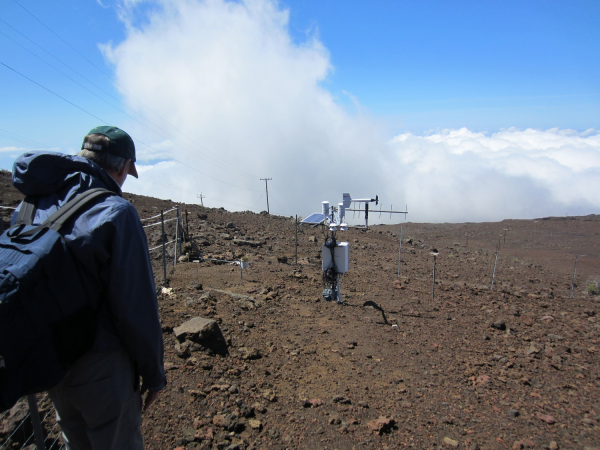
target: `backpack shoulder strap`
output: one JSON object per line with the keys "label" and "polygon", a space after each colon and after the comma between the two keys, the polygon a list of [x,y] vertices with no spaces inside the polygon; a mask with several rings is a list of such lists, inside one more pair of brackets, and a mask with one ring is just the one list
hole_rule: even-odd
{"label": "backpack shoulder strap", "polygon": [[21,225],[19,224],[32,225],[33,220],[37,207],[38,196],[30,196],[26,196],[22,203],[17,216],[15,224]]}
{"label": "backpack shoulder strap", "polygon": [[49,228],[58,231],[64,224],[67,221],[80,211],[82,208],[94,199],[103,195],[115,195],[113,192],[103,188],[94,188],[79,194],[56,211],[41,224],[34,228],[19,233],[19,237],[26,237],[34,235],[41,230],[45,228]]}
{"label": "backpack shoulder strap", "polygon": [[71,218],[81,210],[82,208],[93,200],[103,195],[116,195],[112,192],[103,188],[96,188],[88,190],[83,193],[78,195],[68,202],[46,219],[42,225],[57,231]]}

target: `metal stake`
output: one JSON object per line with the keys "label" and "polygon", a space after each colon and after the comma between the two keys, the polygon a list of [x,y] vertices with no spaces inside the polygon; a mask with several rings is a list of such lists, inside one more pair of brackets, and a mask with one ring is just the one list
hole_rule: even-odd
{"label": "metal stake", "polygon": [[401,253],[402,235],[403,231],[402,230],[402,226],[401,229],[399,243],[399,251],[398,268],[397,277],[399,278],[400,269],[401,257]]}
{"label": "metal stake", "polygon": [[432,300],[436,299],[435,298],[435,286],[436,268],[436,259],[437,253],[432,253],[432,254],[434,258],[433,271],[433,275],[432,294]]}
{"label": "metal stake", "polygon": [[182,235],[183,233],[182,216],[180,216],[180,211],[178,206],[176,207],[177,215],[177,222],[178,230],[177,241],[176,241],[178,245],[179,255],[182,256]]}
{"label": "metal stake", "polygon": [[296,214],[295,225],[295,262],[297,266],[298,264],[298,219],[297,221],[298,216]]}
{"label": "metal stake", "polygon": [[576,272],[578,259],[578,255],[576,255],[576,258],[574,268],[574,273],[573,275],[571,288],[570,295],[571,300],[573,297],[574,291],[574,287],[576,276]]}
{"label": "metal stake", "polygon": [[179,221],[179,216],[177,206],[176,208],[177,212],[176,221],[176,230],[175,234],[174,251],[174,256],[173,265],[175,266],[177,262],[177,243],[178,239]]}
{"label": "metal stake", "polygon": [[167,279],[166,260],[165,239],[164,217],[164,214],[162,209],[161,212],[161,216],[162,234],[161,238],[162,242],[163,265],[164,273],[164,279],[163,284],[166,288],[167,283]]}
{"label": "metal stake", "polygon": [[499,251],[497,249],[496,253],[494,266],[492,278],[490,290],[493,290],[494,281],[495,277],[496,267],[498,256]]}

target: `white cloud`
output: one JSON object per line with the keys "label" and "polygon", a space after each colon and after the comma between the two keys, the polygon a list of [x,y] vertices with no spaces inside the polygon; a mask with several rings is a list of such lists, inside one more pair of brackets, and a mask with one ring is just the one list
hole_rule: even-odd
{"label": "white cloud", "polygon": [[[112,62],[125,102],[152,122],[169,131],[153,134],[133,124],[127,129],[138,141],[140,181],[129,181],[125,188],[133,192],[195,203],[200,192],[207,196],[205,204],[233,209],[265,209],[264,184],[259,178],[269,177],[269,199],[272,213],[304,215],[319,210],[322,199],[337,205],[344,191],[356,197],[380,196],[386,208],[393,203],[395,208],[409,207],[411,221],[471,221],[597,212],[600,200],[595,198],[600,178],[600,139],[596,130],[505,130],[489,135],[464,129],[439,131],[423,136],[403,134],[389,140],[385,135],[382,124],[364,115],[358,99],[348,93],[358,113],[350,115],[321,84],[332,72],[328,52],[313,34],[303,43],[293,42],[288,29],[288,13],[271,0],[248,0],[237,2],[218,0],[165,0],[153,2],[125,0],[128,35],[118,46],[103,46],[106,57]],[[155,163],[165,152],[183,164]],[[153,150],[139,144],[148,141]],[[381,221],[375,214],[371,223]]]}
{"label": "white cloud", "polygon": [[401,135],[392,139],[389,144],[394,157],[390,167],[401,167],[405,178],[402,188],[406,189],[408,199],[417,215],[427,221],[457,221],[500,220],[506,218],[527,218],[554,215],[597,213],[600,208],[600,200],[596,194],[600,188],[600,134],[580,133],[573,130],[504,130],[489,136],[464,129],[443,131],[427,136]]}

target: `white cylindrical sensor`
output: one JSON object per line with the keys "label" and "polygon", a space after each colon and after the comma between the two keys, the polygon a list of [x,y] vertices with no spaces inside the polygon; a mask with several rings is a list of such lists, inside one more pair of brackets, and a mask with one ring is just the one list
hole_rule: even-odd
{"label": "white cylindrical sensor", "polygon": [[339,203],[338,206],[338,210],[339,222],[342,223],[344,222],[345,214],[345,207],[343,203]]}
{"label": "white cylindrical sensor", "polygon": [[322,214],[328,217],[329,215],[329,202],[327,201],[323,201],[322,204]]}

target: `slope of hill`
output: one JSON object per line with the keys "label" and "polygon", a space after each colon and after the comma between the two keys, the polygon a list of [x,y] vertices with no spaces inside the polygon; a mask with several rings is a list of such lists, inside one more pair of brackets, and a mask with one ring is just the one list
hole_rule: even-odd
{"label": "slope of hill", "polygon": [[[239,266],[211,261],[173,263],[172,252],[168,259],[166,289],[158,296],[165,343],[168,384],[154,407],[144,417],[143,429],[147,448],[311,448],[327,449],[376,448],[596,448],[599,444],[600,341],[599,298],[586,289],[600,278],[599,216],[459,224],[402,224],[402,258],[397,276],[400,226],[375,226],[369,231],[350,230],[337,235],[351,245],[351,270],[341,278],[343,305],[322,301],[320,250],[325,236],[323,229],[301,226],[298,233],[298,261],[296,265],[295,222],[289,218],[179,204],[187,229],[205,258],[232,260],[247,256],[251,264],[241,279]],[[199,346],[186,352],[177,343],[172,329],[197,316],[216,320],[229,347],[226,356]],[[176,205],[168,201],[126,194],[144,219]],[[20,199],[3,171],[0,175],[0,205],[15,205]],[[163,286],[162,253],[152,250],[157,285]],[[147,229],[150,248],[161,244],[161,231],[156,227]],[[574,299],[570,294],[576,253],[579,257]],[[433,249],[437,250],[435,295],[432,299]],[[493,291],[491,281],[500,232],[500,244]],[[173,222],[168,223],[167,240],[174,238]]]}

